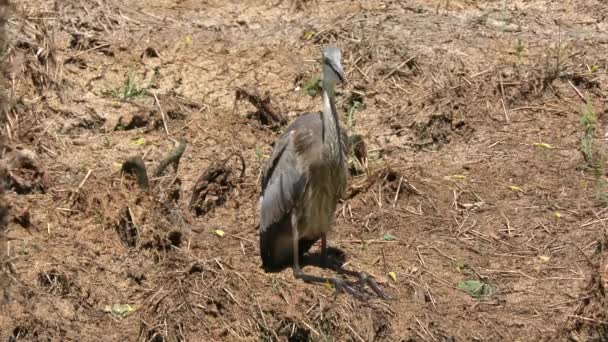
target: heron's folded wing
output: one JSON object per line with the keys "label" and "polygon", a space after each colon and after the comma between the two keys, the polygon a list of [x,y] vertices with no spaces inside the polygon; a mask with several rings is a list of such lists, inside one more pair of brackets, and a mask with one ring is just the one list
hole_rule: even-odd
{"label": "heron's folded wing", "polygon": [[260,230],[263,232],[271,225],[280,221],[290,214],[295,204],[302,196],[307,180],[307,175],[295,168],[279,169],[275,170],[263,194],[261,206],[261,215]]}
{"label": "heron's folded wing", "polygon": [[294,131],[287,131],[277,142],[273,150],[271,157],[266,166],[262,182],[262,194],[260,230],[263,232],[271,225],[278,222],[291,212],[295,203],[303,193],[307,180],[307,175],[299,167],[297,152],[293,148]]}

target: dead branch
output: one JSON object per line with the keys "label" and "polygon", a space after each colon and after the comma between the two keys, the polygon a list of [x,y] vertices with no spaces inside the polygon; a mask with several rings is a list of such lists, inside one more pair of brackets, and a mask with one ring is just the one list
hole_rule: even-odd
{"label": "dead branch", "polygon": [[[231,172],[226,166],[227,162],[233,157],[237,157],[241,163],[241,173],[239,177],[239,181],[243,181],[246,166],[244,158],[241,153],[237,152],[231,155],[227,158],[220,162],[216,162],[206,169],[194,185],[192,197],[189,206],[192,208],[196,203],[202,193],[207,190],[208,186],[212,183],[225,183]],[[223,179],[218,179],[221,175]]]}
{"label": "dead branch", "polygon": [[255,89],[247,89],[240,87],[236,88],[236,92],[233,112],[236,112],[238,101],[245,99],[249,101],[258,110],[258,114],[263,124],[277,124],[280,126],[287,124],[287,119],[272,106],[270,97],[267,93],[263,99]]}
{"label": "dead branch", "polygon": [[128,158],[122,165],[121,172],[129,173],[136,176],[139,185],[144,191],[149,191],[149,182],[146,167],[140,155]]}
{"label": "dead branch", "polygon": [[175,173],[177,171],[179,166],[179,162],[186,148],[186,141],[181,140],[176,143],[175,147],[167,156],[167,157],[160,162],[154,174],[155,177],[160,177],[164,171],[169,165],[174,164]]}

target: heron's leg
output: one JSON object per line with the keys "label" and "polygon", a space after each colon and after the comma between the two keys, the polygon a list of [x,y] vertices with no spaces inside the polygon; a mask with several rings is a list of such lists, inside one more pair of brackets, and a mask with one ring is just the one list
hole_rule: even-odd
{"label": "heron's leg", "polygon": [[322,237],[321,242],[321,261],[324,266],[329,266],[329,257],[327,253],[327,236],[325,233]]}
{"label": "heron's leg", "polygon": [[329,283],[333,285],[337,291],[343,290],[352,295],[361,299],[365,299],[365,294],[357,290],[341,279],[337,278],[332,278],[322,277],[304,273],[299,264],[299,233],[297,227],[297,218],[294,214],[292,217],[292,232],[293,244],[294,260],[293,271],[295,279],[300,279],[306,282]]}

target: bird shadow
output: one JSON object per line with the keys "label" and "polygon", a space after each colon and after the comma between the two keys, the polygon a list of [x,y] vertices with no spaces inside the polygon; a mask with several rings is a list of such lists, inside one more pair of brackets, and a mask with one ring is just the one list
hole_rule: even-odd
{"label": "bird shadow", "polygon": [[[332,247],[328,247],[326,251],[327,255],[327,259],[324,261],[321,251],[313,252],[307,252],[299,257],[299,265],[303,268],[307,266],[317,267],[322,269],[335,270],[345,263],[346,259],[346,253],[338,248]],[[293,258],[291,257],[285,259],[283,263],[276,264],[272,268],[266,269],[266,272],[277,273],[284,271],[286,269],[293,267]]]}
{"label": "bird shadow", "polygon": [[338,266],[344,264],[346,260],[346,253],[338,248],[332,247],[328,247],[326,251],[327,255],[327,260],[329,263],[324,262],[322,253],[320,251],[314,252],[309,252],[302,256],[301,265],[303,267],[307,266],[311,266],[335,271]]}

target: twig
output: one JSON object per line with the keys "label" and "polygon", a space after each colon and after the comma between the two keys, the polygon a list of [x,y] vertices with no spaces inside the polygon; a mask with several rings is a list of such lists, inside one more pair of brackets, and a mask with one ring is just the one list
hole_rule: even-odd
{"label": "twig", "polygon": [[422,329],[424,333],[426,333],[433,341],[437,341],[437,340],[433,334],[429,331],[427,327],[425,327],[419,319],[414,315],[414,318],[415,320]]}
{"label": "twig", "polygon": [[353,333],[355,337],[357,337],[358,340],[362,342],[366,342],[367,341],[363,339],[349,324],[346,324],[347,328]]}
{"label": "twig", "polygon": [[418,56],[414,55],[401,63],[395,68],[388,73],[383,79],[383,81],[387,79],[400,69],[406,64],[413,60],[413,59],[417,57]]}
{"label": "twig", "polygon": [[512,236],[512,231],[509,219],[506,216],[501,210],[500,212],[501,216],[505,219],[506,223],[507,231],[509,236]]}
{"label": "twig", "polygon": [[501,101],[502,106],[506,122],[509,123],[510,121],[505,104],[505,102],[502,98],[500,101]]}
{"label": "twig", "polygon": [[600,219],[585,223],[585,224],[580,225],[581,228],[587,227],[588,226],[593,225],[597,223],[602,223],[603,225],[605,220],[606,222],[608,219],[608,218],[603,218],[605,219]]}
{"label": "twig", "polygon": [[502,74],[499,73],[499,78],[501,93],[501,100],[502,106],[504,113],[507,124],[508,123],[510,122],[508,114],[506,109],[505,98],[504,85],[502,77]]}
{"label": "twig", "polygon": [[608,325],[608,321],[602,321],[591,318],[581,316],[577,315],[568,315],[568,317],[591,322],[604,325]]}
{"label": "twig", "polygon": [[245,310],[245,308],[243,306],[235,297],[227,288],[224,288],[224,290],[231,298],[241,309]]}
{"label": "twig", "polygon": [[161,104],[155,92],[152,92],[152,94],[158,107],[161,114],[162,119],[164,128],[167,135],[168,137],[170,134],[168,128],[166,117],[161,105]]}
{"label": "twig", "polygon": [[91,48],[80,52],[72,56],[72,58],[78,57],[89,52],[90,52],[103,48],[108,47],[112,44],[106,43]]}
{"label": "twig", "polygon": [[568,81],[569,85],[570,85],[582,101],[586,103],[586,100],[584,96],[583,95],[573,83],[569,80]]}
{"label": "twig", "polygon": [[397,191],[396,191],[393,203],[393,209],[394,207],[395,209],[398,198],[401,187],[403,180],[403,176],[401,176],[398,184]]}
{"label": "twig", "polygon": [[91,169],[89,169],[83,180],[82,180],[77,189],[78,192],[84,185],[89,177],[92,173],[93,170]]}
{"label": "twig", "polygon": [[176,144],[174,149],[167,155],[167,157],[160,162],[154,174],[154,177],[160,177],[164,171],[170,164],[174,164],[175,171],[177,172],[180,160],[186,148],[186,141],[180,140]]}

